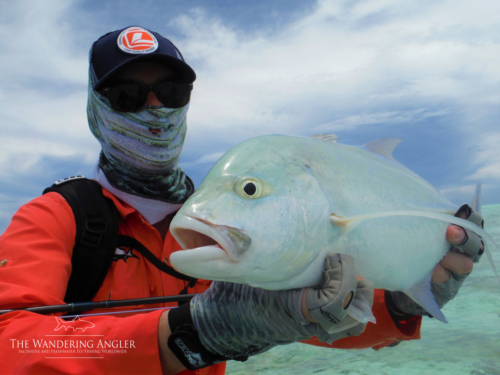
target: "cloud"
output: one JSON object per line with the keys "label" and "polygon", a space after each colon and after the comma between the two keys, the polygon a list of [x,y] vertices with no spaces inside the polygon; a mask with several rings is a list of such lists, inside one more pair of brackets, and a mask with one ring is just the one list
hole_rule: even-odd
{"label": "cloud", "polygon": [[406,111],[402,111],[363,113],[344,117],[344,118],[316,126],[312,128],[313,132],[336,131],[355,128],[367,125],[384,125],[397,123],[412,122],[417,122],[430,118],[448,115],[450,111],[446,109],[442,110],[429,110],[424,108]]}
{"label": "cloud", "polygon": [[488,133],[481,134],[475,139],[478,146],[478,150],[473,161],[478,169],[466,178],[468,180],[474,180],[478,181],[485,180],[494,180],[498,184],[500,184],[500,132],[486,132]]}
{"label": "cloud", "polygon": [[[397,151],[404,153],[412,141],[427,153],[405,162],[410,169],[428,171],[427,179],[441,187],[462,181],[468,186],[467,176],[483,177],[482,183],[493,183],[495,163],[476,158],[475,152],[465,153],[460,151],[497,127],[495,107],[499,104],[500,28],[494,14],[500,9],[500,4],[488,0],[475,5],[465,1],[419,2],[404,2],[384,0],[347,3],[320,1],[314,11],[273,33],[261,28],[248,33],[232,27],[198,9],[172,22],[186,36],[181,45],[185,55],[196,68],[198,75],[190,115],[190,147],[199,149],[212,140],[226,149],[247,138],[263,134],[284,134],[307,135],[318,133],[343,132],[357,144],[367,143],[362,134],[372,134],[376,137],[397,136],[405,139],[405,145]],[[494,154],[497,147],[484,141],[481,145]],[[497,195],[487,189],[487,201]],[[435,159],[432,166],[422,164],[431,160]]]}
{"label": "cloud", "polygon": [[465,186],[453,186],[445,188],[439,190],[441,194],[448,195],[454,194],[456,195],[460,194],[461,195],[466,194],[472,196],[475,190],[476,186],[477,185],[467,185]]}
{"label": "cloud", "polygon": [[36,164],[44,155],[61,156],[83,154],[85,158],[90,158],[89,151],[96,151],[89,136],[85,113],[86,97],[86,80],[87,62],[84,54],[72,44],[72,34],[68,25],[64,20],[71,1],[52,1],[48,3],[32,2],[23,0],[11,4],[10,9],[5,8],[9,21],[0,23],[0,32],[3,36],[0,41],[1,55],[0,97],[2,102],[0,113],[2,133],[2,146],[0,150],[0,170],[5,177],[6,171],[27,168]]}
{"label": "cloud", "polygon": [[[446,113],[454,105],[468,105],[470,101],[477,102],[496,101],[491,92],[498,87],[499,71],[490,61],[498,61],[500,54],[496,33],[497,23],[491,12],[499,7],[489,1],[473,7],[466,2],[453,2],[427,3],[425,7],[418,6],[416,2],[383,1],[359,2],[349,7],[335,2],[321,1],[315,12],[283,28],[281,32],[268,35],[257,30],[253,33],[243,33],[236,29],[227,27],[219,20],[207,17],[201,9],[174,21],[187,37],[182,42],[184,54],[196,65],[199,78],[196,85],[190,119],[201,140],[210,129],[225,139],[239,139],[258,134],[271,133],[302,133],[311,126],[319,126],[326,123],[348,123],[351,129],[371,125],[371,121],[349,121],[356,112],[362,111],[364,117],[375,117],[382,113],[403,113],[402,121],[413,120],[409,114],[440,102],[440,113]],[[469,16],[473,8],[475,17]]]}
{"label": "cloud", "polygon": [[480,168],[479,170],[467,178],[468,179],[476,180],[487,179],[491,179],[493,178],[500,181],[500,161],[498,160],[497,160],[485,167]]}
{"label": "cloud", "polygon": [[0,31],[3,36],[0,41],[0,46],[2,50],[2,67],[9,70],[2,72],[2,85],[6,83],[16,83],[22,85],[22,82],[32,78],[42,79],[48,82],[58,82],[62,80],[70,82],[84,83],[86,79],[86,70],[87,62],[79,49],[75,45],[69,22],[65,22],[68,10],[73,2],[61,0],[54,0],[47,2],[37,2],[26,0],[20,0],[13,3],[8,7],[3,7],[4,14],[0,27]]}
{"label": "cloud", "polygon": [[225,153],[223,152],[216,152],[206,155],[204,155],[197,159],[189,162],[186,162],[180,163],[180,167],[184,169],[187,169],[193,166],[196,166],[206,164],[213,164]]}
{"label": "cloud", "polygon": [[[472,184],[470,185],[451,185],[439,190],[439,192],[447,197],[452,201],[460,205],[461,204],[466,203],[471,204],[477,184]],[[484,198],[486,196],[492,197],[495,202],[500,201],[500,193],[498,190],[498,185],[492,184],[481,184],[481,197],[482,205],[485,205]]]}
{"label": "cloud", "polygon": [[[113,5],[102,10],[109,17],[109,30],[128,25],[133,15],[145,25],[151,20],[160,33],[175,29],[173,40],[197,73],[188,120],[189,130],[183,154],[183,166],[200,181],[210,164],[223,152],[244,139],[263,134],[307,135],[336,132],[342,140],[361,145],[374,138],[396,136],[404,139],[404,147],[398,148],[399,157],[410,169],[429,173],[424,177],[445,191],[449,186],[467,186],[478,181],[494,186],[499,183],[498,119],[500,115],[500,27],[496,16],[500,13],[500,1],[480,0],[473,3],[465,0],[421,1],[376,0],[349,2],[322,0],[280,20],[278,16],[265,17],[267,24],[251,21],[240,26],[228,18],[232,11],[217,11],[222,5],[190,7],[189,2],[177,7],[162,29],[155,14],[133,13],[139,4],[134,3],[129,12],[112,13]],[[0,125],[2,133],[0,152],[0,174],[14,178],[24,173],[51,173],[45,161],[60,157],[67,162],[68,170],[81,168],[74,162],[79,159],[89,168],[97,158],[99,146],[88,130],[86,118],[87,54],[91,43],[102,33],[106,19],[101,15],[91,17],[98,7],[97,3],[86,9],[85,2],[56,0],[45,2],[20,0],[2,8],[0,49]],[[239,14],[253,5],[241,2],[233,11]],[[492,189],[484,191],[486,199],[496,199]],[[418,148],[425,151],[409,153]]]}

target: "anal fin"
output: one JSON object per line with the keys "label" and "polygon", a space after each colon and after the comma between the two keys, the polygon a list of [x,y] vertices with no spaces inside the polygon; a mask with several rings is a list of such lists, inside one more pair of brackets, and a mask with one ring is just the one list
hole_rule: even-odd
{"label": "anal fin", "polygon": [[419,282],[403,292],[435,318],[441,321],[441,322],[448,323],[444,315],[436,302],[431,290],[431,281],[433,270]]}

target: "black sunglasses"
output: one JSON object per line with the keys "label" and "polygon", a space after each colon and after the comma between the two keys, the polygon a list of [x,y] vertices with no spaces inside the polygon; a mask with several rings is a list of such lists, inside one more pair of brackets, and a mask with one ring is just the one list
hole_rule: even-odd
{"label": "black sunglasses", "polygon": [[103,95],[107,97],[114,110],[121,112],[134,112],[144,107],[149,91],[154,92],[159,101],[167,108],[180,108],[186,105],[189,101],[193,85],[190,83],[182,83],[167,81],[149,85],[137,83],[122,83],[112,87],[106,87],[100,91]]}

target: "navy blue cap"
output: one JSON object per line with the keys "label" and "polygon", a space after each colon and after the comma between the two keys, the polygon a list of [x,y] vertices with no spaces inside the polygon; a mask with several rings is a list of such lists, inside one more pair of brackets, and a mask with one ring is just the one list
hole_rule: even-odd
{"label": "navy blue cap", "polygon": [[111,32],[103,36],[94,43],[92,47],[92,54],[90,60],[90,66],[93,77],[94,90],[99,89],[107,79],[111,77],[117,70],[133,62],[144,61],[156,61],[162,63],[171,68],[176,72],[179,80],[185,82],[191,83],[196,79],[196,75],[192,68],[185,62],[179,50],[167,39],[155,32],[136,26],[134,26]]}

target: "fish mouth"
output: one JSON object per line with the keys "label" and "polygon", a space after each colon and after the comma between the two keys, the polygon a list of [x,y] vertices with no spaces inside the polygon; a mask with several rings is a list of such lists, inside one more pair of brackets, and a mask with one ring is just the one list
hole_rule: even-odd
{"label": "fish mouth", "polygon": [[250,237],[237,228],[225,225],[215,224],[201,218],[182,214],[176,216],[173,221],[170,228],[172,234],[185,251],[195,251],[203,258],[207,260],[212,260],[225,258],[231,261],[239,261],[250,247],[252,241]]}

